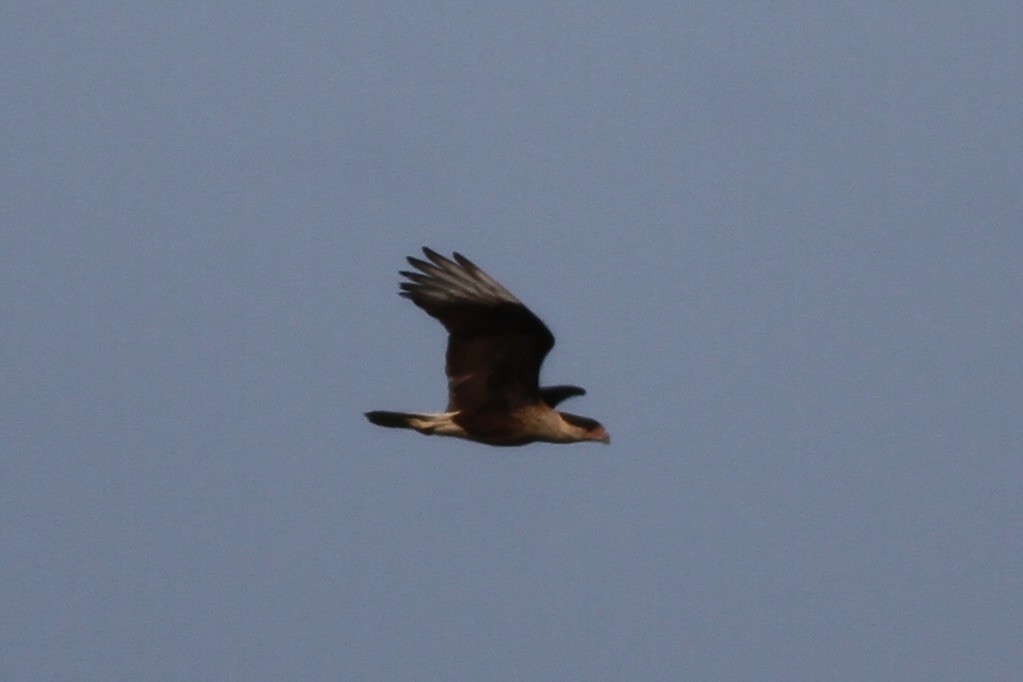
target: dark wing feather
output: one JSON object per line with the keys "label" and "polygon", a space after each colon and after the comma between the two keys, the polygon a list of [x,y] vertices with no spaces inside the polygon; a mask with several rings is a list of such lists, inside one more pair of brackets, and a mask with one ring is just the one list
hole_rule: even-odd
{"label": "dark wing feather", "polygon": [[558,385],[540,388],[540,397],[549,407],[554,408],[560,403],[569,398],[579,396],[586,395],[585,389],[572,385]]}
{"label": "dark wing feather", "polygon": [[421,272],[401,272],[409,280],[401,283],[400,293],[442,323],[449,333],[446,361],[446,372],[449,384],[449,410],[510,409],[539,401],[539,371],[543,360],[554,344],[554,337],[544,323],[506,289],[465,257],[455,252],[453,261],[425,247],[423,251],[430,262],[409,256],[408,262]]}

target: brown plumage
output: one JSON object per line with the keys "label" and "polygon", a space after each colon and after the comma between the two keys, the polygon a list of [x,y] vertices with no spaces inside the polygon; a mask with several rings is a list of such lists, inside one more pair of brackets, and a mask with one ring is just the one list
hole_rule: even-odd
{"label": "brown plumage", "polygon": [[366,412],[368,420],[380,426],[413,429],[425,434],[457,437],[493,445],[521,445],[538,441],[561,443],[588,441],[610,442],[605,428],[597,421],[552,409],[566,398],[586,394],[582,388],[567,385],[539,387],[539,373],[542,362],[555,343],[547,326],[511,293],[465,257],[455,252],[454,261],[424,247],[427,261],[409,256],[408,262],[420,272],[405,271],[400,293],[442,323],[449,333],[446,361],[449,395],[447,410],[442,413],[404,413],[381,411]]}

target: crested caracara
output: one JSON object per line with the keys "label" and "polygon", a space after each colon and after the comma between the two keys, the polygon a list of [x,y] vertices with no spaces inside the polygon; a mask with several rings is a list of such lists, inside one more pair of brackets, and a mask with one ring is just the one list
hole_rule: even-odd
{"label": "crested caracara", "polygon": [[440,321],[449,334],[446,356],[448,408],[442,413],[408,413],[373,411],[365,413],[370,422],[379,426],[413,429],[424,434],[457,437],[496,446],[522,445],[537,441],[559,443],[590,441],[610,442],[606,429],[593,419],[555,410],[560,401],[586,393],[581,387],[567,385],[539,387],[539,374],[542,361],[554,345],[554,337],[545,324],[509,291],[462,255],[454,253],[454,261],[424,247],[429,262],[409,256],[408,262],[420,272],[403,271],[400,294]]}

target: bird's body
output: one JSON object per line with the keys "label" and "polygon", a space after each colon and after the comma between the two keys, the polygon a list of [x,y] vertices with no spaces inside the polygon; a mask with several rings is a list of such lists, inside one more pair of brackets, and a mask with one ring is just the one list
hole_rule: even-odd
{"label": "bird's body", "polygon": [[538,441],[556,443],[591,441],[610,442],[606,430],[595,420],[557,411],[553,408],[564,399],[586,393],[577,386],[539,387],[540,364],[554,344],[554,338],[543,322],[507,290],[463,256],[455,252],[453,261],[424,247],[429,262],[410,257],[408,261],[420,272],[402,271],[408,281],[401,282],[401,294],[441,322],[449,333],[446,361],[449,395],[447,411],[439,413],[405,413],[378,411],[365,413],[370,422],[385,427],[413,429],[425,434],[456,437],[497,446],[521,445]]}

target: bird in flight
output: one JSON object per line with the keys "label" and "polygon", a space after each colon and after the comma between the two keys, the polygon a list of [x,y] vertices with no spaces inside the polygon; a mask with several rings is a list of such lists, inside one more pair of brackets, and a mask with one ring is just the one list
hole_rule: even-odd
{"label": "bird in flight", "polygon": [[413,429],[423,434],[456,437],[496,446],[522,445],[534,442],[567,443],[588,441],[611,442],[605,427],[592,419],[553,409],[565,399],[586,394],[583,388],[571,385],[539,386],[540,365],[555,343],[549,328],[510,292],[457,251],[453,261],[424,246],[423,251],[428,261],[413,257],[406,260],[420,272],[402,271],[401,294],[440,322],[449,333],[445,366],[448,383],[448,406],[443,413],[408,413],[375,410],[364,414],[371,423],[384,427]]}

